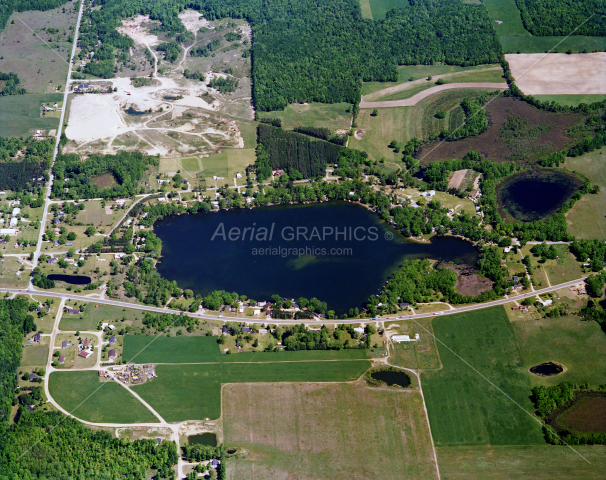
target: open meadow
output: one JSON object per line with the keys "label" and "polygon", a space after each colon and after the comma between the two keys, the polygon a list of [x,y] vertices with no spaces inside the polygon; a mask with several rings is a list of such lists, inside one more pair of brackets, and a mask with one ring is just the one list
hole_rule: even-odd
{"label": "open meadow", "polygon": [[409,0],[360,0],[363,18],[372,19],[376,21],[385,19],[386,14],[390,11],[396,8],[406,8],[409,4]]}
{"label": "open meadow", "polygon": [[[594,51],[604,51],[606,47],[606,37],[590,37],[578,35],[562,36],[533,36],[525,29],[515,0],[483,0],[489,16],[495,22],[493,26],[503,47],[504,53],[543,53],[555,48],[559,52],[567,52],[570,48],[573,52]],[[496,21],[503,22],[497,25]]]}
{"label": "open meadow", "polygon": [[579,480],[591,480],[602,477],[606,464],[606,446],[600,445],[588,446],[584,445],[571,447],[547,445],[490,445],[484,446],[437,447],[438,461],[442,478],[452,480],[484,480],[488,478],[492,480],[551,480],[557,478],[563,478]]}
{"label": "open meadow", "polygon": [[327,350],[264,352],[245,352],[227,355],[221,353],[221,347],[217,342],[217,337],[211,336],[179,336],[173,337],[137,335],[129,335],[125,336],[124,358],[137,363],[191,363],[214,362],[228,363],[239,362],[270,362],[293,361],[332,360],[350,360],[367,358],[366,350],[362,349]]}
{"label": "open meadow", "polygon": [[384,480],[411,478],[422,480],[437,478],[432,445],[421,396],[415,389],[410,391],[370,388],[362,384],[256,384],[226,385],[223,390],[223,422],[225,444],[243,446],[249,452],[246,458],[231,460],[228,465],[228,478],[233,480],[245,478],[253,480],[267,478],[282,480],[299,478],[314,479],[367,479],[374,478]]}
{"label": "open meadow", "polygon": [[370,362],[366,360],[353,360],[349,361],[307,361],[285,362],[193,364],[180,364],[160,365],[156,367],[157,379],[132,388],[164,418],[169,422],[209,418],[214,419],[221,417],[221,384],[237,383],[278,382],[341,382],[357,380],[370,366]]}
{"label": "open meadow", "polygon": [[78,371],[76,372],[53,372],[48,379],[49,385],[49,392],[56,402],[79,419],[92,422],[115,423],[147,423],[158,422],[157,418],[140,402],[123,387],[114,382],[100,382],[98,371]]}
{"label": "open meadow", "polygon": [[28,136],[36,133],[36,130],[47,130],[47,134],[51,134],[50,130],[56,129],[59,123],[59,119],[55,117],[42,117],[40,112],[43,103],[52,103],[62,101],[63,95],[59,93],[54,93],[50,94],[30,94],[22,95],[0,96],[0,110],[3,114],[0,118],[0,136],[9,137],[13,137]]}
{"label": "open meadow", "polygon": [[600,192],[583,196],[566,215],[568,224],[568,229],[570,233],[581,239],[599,239],[606,240],[606,146],[600,149],[575,158],[567,158],[565,166],[568,170],[576,171],[586,176],[592,183],[600,186]]}
{"label": "open meadow", "polygon": [[519,352],[514,332],[503,307],[493,307],[478,311],[442,317],[433,320],[433,327],[443,368],[439,371],[423,372],[422,381],[435,446],[470,445],[481,445],[540,444],[544,443],[540,423],[533,418],[534,408],[529,398],[531,385]]}
{"label": "open meadow", "polygon": [[543,377],[526,372],[527,376],[533,385],[553,385],[566,381],[578,384],[587,383],[594,386],[603,384],[606,378],[604,374],[606,367],[606,335],[597,322],[585,321],[576,316],[564,316],[559,318],[512,322],[524,367],[527,371],[531,367],[540,363],[552,361],[560,363],[565,366],[566,370],[558,375]]}
{"label": "open meadow", "polygon": [[50,93],[65,85],[67,74],[69,57],[72,47],[73,29],[76,25],[77,15],[73,2],[67,1],[62,7],[45,11],[35,11],[13,12],[5,28],[0,31],[0,72],[13,72],[17,74],[20,80],[19,86],[26,89],[28,93]]}
{"label": "open meadow", "polygon": [[314,103],[309,104],[290,104],[282,111],[258,112],[259,118],[280,118],[282,122],[282,127],[286,129],[291,129],[302,126],[321,128],[327,128],[333,131],[338,130],[350,130],[352,116],[351,109],[351,104],[345,103],[328,104]]}

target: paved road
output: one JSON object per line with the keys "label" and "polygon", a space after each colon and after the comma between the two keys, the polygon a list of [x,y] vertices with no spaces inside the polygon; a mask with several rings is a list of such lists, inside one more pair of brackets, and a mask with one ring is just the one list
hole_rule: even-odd
{"label": "paved road", "polygon": [[392,107],[413,106],[423,99],[431,95],[440,91],[453,89],[478,88],[498,89],[503,90],[507,89],[508,85],[505,83],[497,83],[480,82],[476,83],[460,83],[446,84],[433,87],[423,91],[407,99],[390,101],[382,101],[370,102],[362,100],[359,105],[360,108],[381,108]]}
{"label": "paved road", "polygon": [[[121,307],[160,313],[170,313],[187,315],[194,318],[217,320],[224,322],[232,322],[237,321],[249,324],[258,323],[262,320],[249,317],[225,317],[221,315],[213,314],[183,312],[157,307],[130,303],[107,299],[92,298],[66,293],[62,293],[39,290],[30,287],[26,289],[14,289],[0,288],[0,292],[7,292],[17,294],[33,294],[62,299],[78,300]],[[451,308],[436,312],[407,315],[381,317],[377,320],[384,321],[401,319],[422,318],[445,314],[453,314],[477,310],[521,300],[575,285],[584,281],[586,276],[575,280],[507,298],[484,303]],[[274,319],[267,319],[264,323],[287,325],[300,324],[317,325],[321,323],[336,324],[348,324],[367,323],[368,319],[317,319],[313,320],[305,319],[296,320]]]}

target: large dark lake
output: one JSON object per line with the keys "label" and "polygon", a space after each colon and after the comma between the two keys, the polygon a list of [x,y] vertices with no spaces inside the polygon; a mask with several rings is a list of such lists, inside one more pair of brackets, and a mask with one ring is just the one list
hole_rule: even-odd
{"label": "large dark lake", "polygon": [[469,242],[451,237],[435,237],[431,243],[419,243],[408,240],[364,207],[352,203],[336,201],[318,204],[262,207],[254,209],[242,209],[168,217],[154,224],[154,230],[163,242],[163,257],[158,265],[159,274],[170,280],[176,280],[179,286],[204,295],[213,290],[225,290],[245,295],[258,301],[267,300],[275,293],[285,298],[315,297],[327,303],[329,308],[339,313],[363,304],[369,296],[375,294],[402,262],[409,259],[430,258],[475,266],[478,256],[477,249]]}
{"label": "large dark lake", "polygon": [[516,220],[528,222],[545,219],[554,214],[580,187],[580,180],[564,173],[555,171],[539,171],[532,173],[524,173],[510,177],[497,187],[497,197],[501,213],[509,214]]}

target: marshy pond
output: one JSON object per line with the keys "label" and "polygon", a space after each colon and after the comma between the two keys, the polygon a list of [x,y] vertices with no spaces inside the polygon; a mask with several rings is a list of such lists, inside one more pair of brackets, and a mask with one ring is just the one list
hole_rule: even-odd
{"label": "marshy pond", "polygon": [[556,375],[564,371],[564,367],[558,363],[550,362],[546,362],[534,366],[529,369],[530,372],[538,376],[549,376]]}
{"label": "marshy pond", "polygon": [[207,432],[201,434],[191,435],[188,437],[188,441],[189,445],[201,445],[214,447],[217,446],[217,439],[216,434]]}
{"label": "marshy pond", "polygon": [[410,377],[404,372],[389,370],[382,370],[371,373],[370,377],[373,379],[384,383],[388,386],[397,386],[405,388],[409,387],[411,383]]}
{"label": "marshy pond", "polygon": [[269,300],[274,293],[286,298],[315,297],[327,303],[329,308],[340,314],[353,307],[361,306],[370,295],[374,295],[405,260],[428,258],[464,265],[476,266],[478,258],[477,248],[467,241],[452,237],[434,237],[431,242],[415,242],[405,238],[391,227],[380,220],[376,214],[357,204],[341,201],[333,201],[324,203],[223,210],[216,212],[179,215],[165,218],[154,225],[154,231],[163,242],[162,257],[156,268],[165,279],[176,280],[180,288],[193,290],[195,294],[205,295],[214,290],[224,290],[246,295],[258,301]]}
{"label": "marshy pond", "polygon": [[516,220],[527,222],[547,219],[555,213],[580,189],[581,181],[572,175],[557,171],[538,170],[530,173],[524,172],[510,177],[497,186],[496,190],[500,213],[505,217],[511,216]]}

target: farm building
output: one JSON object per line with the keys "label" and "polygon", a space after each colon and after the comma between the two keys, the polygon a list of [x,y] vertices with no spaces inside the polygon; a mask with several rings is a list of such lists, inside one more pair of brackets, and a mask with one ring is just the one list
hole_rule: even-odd
{"label": "farm building", "polygon": [[397,343],[404,342],[419,341],[420,337],[418,333],[414,335],[414,340],[412,337],[411,339],[409,335],[395,335],[391,337],[392,341],[397,342]]}

